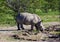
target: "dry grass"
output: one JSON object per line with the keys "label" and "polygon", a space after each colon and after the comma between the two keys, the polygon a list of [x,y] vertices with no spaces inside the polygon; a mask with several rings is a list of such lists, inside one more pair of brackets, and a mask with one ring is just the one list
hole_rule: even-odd
{"label": "dry grass", "polygon": [[[37,41],[37,42],[41,40],[47,40],[48,39],[46,34],[43,34],[43,33],[39,33],[37,35],[34,35],[33,31],[32,33],[33,35],[31,35],[29,33],[31,33],[30,31],[29,33],[25,32],[25,31],[17,31],[17,27],[16,26],[10,27],[10,26],[4,27],[2,26],[2,27],[0,27],[0,42],[28,42],[28,41],[32,41],[33,42],[33,41]],[[48,26],[51,26],[51,23],[53,25],[59,24],[59,22],[53,22],[52,23],[50,22],[50,23],[44,23],[44,26],[46,26],[47,27],[47,24]],[[28,26],[26,28],[28,28],[28,27],[31,28]],[[49,25],[48,24],[49,24]],[[54,32],[53,32],[54,33]]]}

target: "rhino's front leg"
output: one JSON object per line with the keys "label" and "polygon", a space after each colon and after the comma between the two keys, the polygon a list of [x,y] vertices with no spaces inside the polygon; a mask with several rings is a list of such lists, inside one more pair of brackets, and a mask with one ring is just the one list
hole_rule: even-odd
{"label": "rhino's front leg", "polygon": [[32,24],[31,27],[31,31],[32,31],[34,26]]}
{"label": "rhino's front leg", "polygon": [[38,31],[38,27],[39,26],[35,25],[36,31]]}
{"label": "rhino's front leg", "polygon": [[28,31],[32,31],[34,26],[32,25],[31,24],[31,29]]}

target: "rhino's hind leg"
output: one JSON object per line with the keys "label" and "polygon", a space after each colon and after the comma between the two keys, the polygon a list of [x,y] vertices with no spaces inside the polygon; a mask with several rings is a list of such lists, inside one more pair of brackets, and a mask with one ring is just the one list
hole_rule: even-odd
{"label": "rhino's hind leg", "polygon": [[24,30],[23,24],[21,24],[17,23],[18,30],[22,30],[20,29]]}
{"label": "rhino's hind leg", "polygon": [[23,24],[21,24],[21,29],[24,30]]}
{"label": "rhino's hind leg", "polygon": [[19,23],[17,23],[18,30],[20,30]]}

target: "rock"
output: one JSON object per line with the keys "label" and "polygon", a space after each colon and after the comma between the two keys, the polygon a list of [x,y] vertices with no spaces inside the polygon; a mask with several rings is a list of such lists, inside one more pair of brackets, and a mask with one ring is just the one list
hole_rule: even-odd
{"label": "rock", "polygon": [[47,36],[50,38],[58,38],[59,36],[60,35],[51,34]]}
{"label": "rock", "polygon": [[13,39],[20,39],[18,35],[13,35],[11,36],[15,38]]}
{"label": "rock", "polygon": [[60,31],[60,25],[53,25],[48,27],[47,27],[46,31]]}
{"label": "rock", "polygon": [[60,28],[54,28],[54,31],[60,31]]}

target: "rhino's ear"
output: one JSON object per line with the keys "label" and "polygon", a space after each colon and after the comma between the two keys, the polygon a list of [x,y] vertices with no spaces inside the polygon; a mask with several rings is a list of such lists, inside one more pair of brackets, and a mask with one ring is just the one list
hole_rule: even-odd
{"label": "rhino's ear", "polygon": [[43,20],[39,21],[42,22],[43,22]]}

